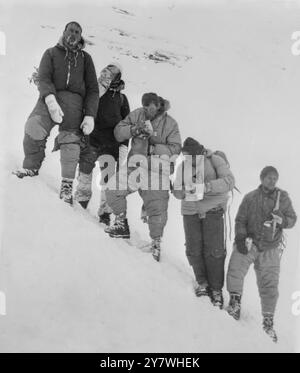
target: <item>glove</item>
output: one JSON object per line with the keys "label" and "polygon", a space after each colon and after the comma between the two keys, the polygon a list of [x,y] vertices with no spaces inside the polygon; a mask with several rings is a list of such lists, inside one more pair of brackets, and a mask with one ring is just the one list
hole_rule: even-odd
{"label": "glove", "polygon": [[[146,138],[150,136],[153,132],[152,126],[149,120],[144,123],[139,123],[134,125],[130,127],[131,135],[134,137],[141,137]],[[147,123],[148,122],[150,123]]]}
{"label": "glove", "polygon": [[48,110],[52,120],[56,123],[62,123],[64,114],[61,108],[57,102],[55,97],[52,93],[45,98],[45,102],[48,108]]}
{"label": "glove", "polygon": [[137,137],[141,135],[142,131],[142,129],[143,129],[141,124],[136,124],[132,126],[131,126],[130,130],[132,137]]}
{"label": "glove", "polygon": [[278,225],[282,227],[284,226],[285,222],[285,217],[281,211],[279,210],[277,210],[272,213],[273,221],[274,222]]}
{"label": "glove", "polygon": [[94,118],[91,116],[85,116],[80,126],[85,136],[91,134],[94,128]]}
{"label": "glove", "polygon": [[248,248],[246,246],[246,236],[241,234],[237,234],[235,238],[235,244],[237,249],[239,253],[246,255],[248,254]]}
{"label": "glove", "polygon": [[153,128],[151,123],[150,120],[147,120],[146,122],[145,120],[144,129],[143,131],[145,135],[150,136],[153,134]]}

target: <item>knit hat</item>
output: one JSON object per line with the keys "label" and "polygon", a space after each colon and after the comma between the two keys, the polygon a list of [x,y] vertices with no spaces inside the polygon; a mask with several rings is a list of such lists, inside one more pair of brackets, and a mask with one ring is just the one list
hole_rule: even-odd
{"label": "knit hat", "polygon": [[115,70],[115,69],[119,70],[119,71],[122,75],[123,71],[123,69],[120,63],[116,61],[112,61],[106,66],[113,69],[111,70]]}
{"label": "knit hat", "polygon": [[184,152],[190,155],[202,155],[205,149],[203,145],[202,145],[197,141],[190,137],[189,137],[183,142],[182,152]]}
{"label": "knit hat", "polygon": [[260,174],[260,179],[262,180],[270,173],[275,173],[279,178],[279,174],[276,168],[272,166],[267,166],[265,167],[264,167]]}

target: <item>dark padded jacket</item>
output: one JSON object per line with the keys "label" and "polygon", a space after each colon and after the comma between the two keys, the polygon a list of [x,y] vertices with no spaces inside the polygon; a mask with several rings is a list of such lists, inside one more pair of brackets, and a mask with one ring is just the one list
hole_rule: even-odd
{"label": "dark padded jacket", "polygon": [[[98,147],[98,146],[117,147],[121,144],[116,141],[114,134],[114,129],[118,123],[124,119],[128,115],[130,111],[129,104],[126,96],[120,92],[116,92],[113,90],[109,90],[100,98],[99,103],[97,115],[95,121],[95,127],[93,131],[90,136],[90,141],[91,145]],[[125,141],[126,145],[128,144],[128,141]]]}
{"label": "dark padded jacket", "polygon": [[[235,221],[235,235],[243,235],[246,237],[252,237],[255,244],[258,248],[261,251],[272,248],[276,248],[282,240],[282,229],[291,228],[296,224],[297,217],[287,192],[276,188],[273,192],[269,193],[264,192],[261,186],[259,188],[247,194],[244,198],[239,208]],[[273,227],[268,227],[264,225],[265,222],[272,220],[272,213],[275,207],[278,194],[280,190],[279,211],[282,213],[284,217],[282,226],[276,226],[276,229],[273,234]]]}
{"label": "dark padded jacket", "polygon": [[80,50],[76,52],[67,51],[62,45],[58,44],[54,47],[46,50],[41,60],[39,68],[39,86],[40,98],[44,99],[47,95],[52,94],[57,95],[58,92],[65,91],[80,95],[83,101],[83,115],[86,115],[96,117],[99,98],[99,91],[94,64],[91,57],[87,52]]}

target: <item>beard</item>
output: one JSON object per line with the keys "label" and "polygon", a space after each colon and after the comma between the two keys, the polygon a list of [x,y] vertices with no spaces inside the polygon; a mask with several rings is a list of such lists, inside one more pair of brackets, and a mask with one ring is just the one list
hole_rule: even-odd
{"label": "beard", "polygon": [[66,45],[72,49],[76,48],[79,43],[80,39],[79,39],[75,36],[73,35],[69,35],[64,37]]}

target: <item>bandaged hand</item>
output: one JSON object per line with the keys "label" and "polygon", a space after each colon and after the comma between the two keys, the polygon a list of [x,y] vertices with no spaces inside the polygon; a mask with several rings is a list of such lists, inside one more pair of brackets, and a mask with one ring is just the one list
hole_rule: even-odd
{"label": "bandaged hand", "polygon": [[85,135],[87,135],[91,134],[94,128],[94,118],[91,116],[85,116],[82,122],[80,127]]}
{"label": "bandaged hand", "polygon": [[54,122],[59,124],[62,123],[64,114],[55,97],[52,93],[45,98],[45,102],[48,108],[49,113],[51,118]]}

